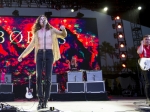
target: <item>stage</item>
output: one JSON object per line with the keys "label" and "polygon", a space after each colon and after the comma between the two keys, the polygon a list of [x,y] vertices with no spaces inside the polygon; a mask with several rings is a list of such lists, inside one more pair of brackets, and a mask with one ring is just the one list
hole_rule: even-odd
{"label": "stage", "polygon": [[[112,98],[106,101],[50,101],[48,102],[48,106],[54,107],[60,110],[61,111],[53,111],[56,112],[141,112],[135,109],[139,106],[137,106],[133,103],[136,102],[145,102],[145,100],[144,98],[134,97],[110,97]],[[1,102],[8,105],[17,107],[21,112],[37,112],[36,109],[38,103],[37,99],[33,99],[30,101],[28,101],[24,99],[15,99],[15,101],[7,102]],[[142,111],[145,112],[147,111]]]}
{"label": "stage", "polygon": [[[56,93],[52,93],[50,96],[50,101],[104,101],[108,100],[108,98],[107,93],[58,93],[60,94]],[[17,99],[18,97],[13,93],[1,93],[0,96],[0,101],[14,101],[16,97]],[[36,98],[36,96],[33,97]],[[26,96],[22,97],[23,98]]]}
{"label": "stage", "polygon": [[55,93],[51,94],[51,96],[50,100],[55,101],[104,101],[108,100],[108,98],[107,93],[64,93],[58,94],[56,93],[54,94]]}

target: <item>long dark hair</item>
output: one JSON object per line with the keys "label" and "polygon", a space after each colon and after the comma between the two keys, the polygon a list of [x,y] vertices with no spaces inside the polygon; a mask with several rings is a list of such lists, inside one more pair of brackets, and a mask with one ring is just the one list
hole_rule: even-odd
{"label": "long dark hair", "polygon": [[[40,24],[40,19],[41,17],[45,17],[47,19],[45,15],[40,15],[36,20],[32,28],[32,33],[34,34],[35,33],[42,28]],[[52,28],[52,27],[48,22],[46,25],[46,29],[48,30]]]}

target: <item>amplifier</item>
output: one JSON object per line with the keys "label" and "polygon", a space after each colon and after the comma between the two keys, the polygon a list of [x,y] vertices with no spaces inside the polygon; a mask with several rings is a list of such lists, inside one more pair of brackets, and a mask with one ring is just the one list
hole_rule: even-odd
{"label": "amplifier", "polygon": [[51,93],[58,93],[58,83],[52,83],[51,88]]}
{"label": "amplifier", "polygon": [[0,83],[0,93],[13,93],[13,84],[11,83]]}
{"label": "amplifier", "polygon": [[68,76],[68,82],[82,82],[83,80],[83,73],[78,71],[71,71],[73,72],[68,72],[67,76],[68,74],[67,78]]}
{"label": "amplifier", "polygon": [[5,83],[12,83],[12,75],[9,73],[8,72],[5,76]]}
{"label": "amplifier", "polygon": [[85,83],[83,82],[67,82],[67,92],[70,93],[85,93]]}
{"label": "amplifier", "polygon": [[97,81],[103,81],[102,72],[102,70],[98,71],[86,71],[87,76],[87,80],[88,82]]}
{"label": "amplifier", "polygon": [[53,83],[57,83],[57,74],[52,74],[51,79],[52,84]]}
{"label": "amplifier", "polygon": [[92,82],[87,82],[85,83],[86,93],[104,93],[105,91],[105,86],[104,81],[96,81]]}

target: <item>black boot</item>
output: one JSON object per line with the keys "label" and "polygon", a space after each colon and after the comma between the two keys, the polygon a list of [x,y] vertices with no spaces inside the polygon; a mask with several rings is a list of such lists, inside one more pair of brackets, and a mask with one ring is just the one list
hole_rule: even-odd
{"label": "black boot", "polygon": [[43,99],[41,98],[40,97],[39,102],[37,109],[38,110],[43,108]]}
{"label": "black boot", "polygon": [[44,100],[42,107],[44,108],[48,108],[48,104],[47,106],[48,100]]}

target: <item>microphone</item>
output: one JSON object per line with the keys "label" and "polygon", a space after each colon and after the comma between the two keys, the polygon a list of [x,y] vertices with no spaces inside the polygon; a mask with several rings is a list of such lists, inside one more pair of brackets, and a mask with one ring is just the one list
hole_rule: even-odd
{"label": "microphone", "polygon": [[46,20],[43,20],[43,25],[46,26]]}

